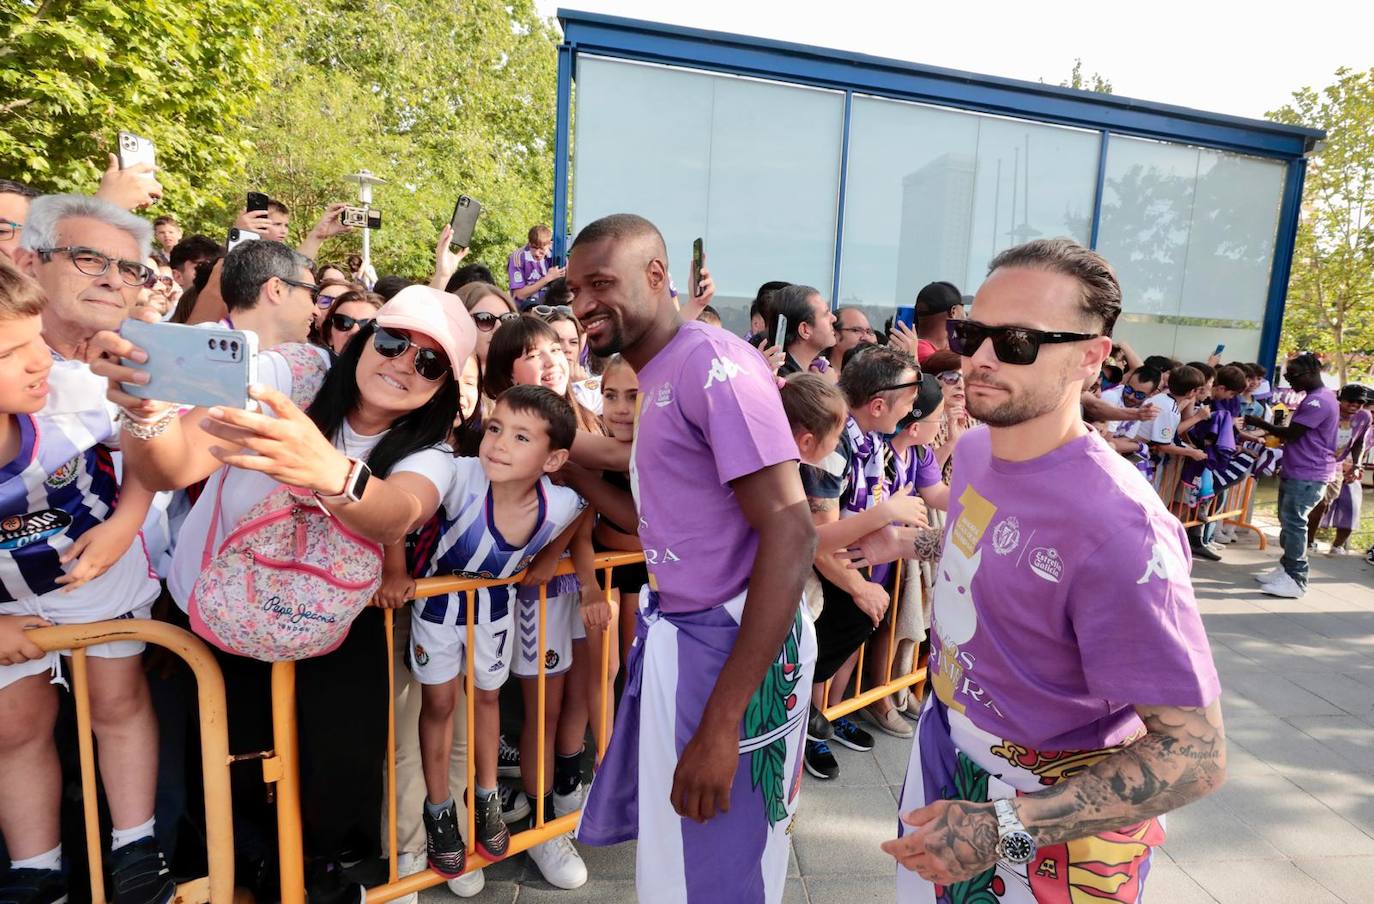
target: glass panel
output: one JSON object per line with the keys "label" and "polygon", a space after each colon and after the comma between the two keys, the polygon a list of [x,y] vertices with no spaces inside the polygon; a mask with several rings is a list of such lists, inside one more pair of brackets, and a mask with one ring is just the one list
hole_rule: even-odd
{"label": "glass panel", "polygon": [[1257,354],[1260,329],[1266,305],[1285,169],[1283,163],[1193,147],[1113,135],[1109,141],[1098,249],[1115,267],[1123,287],[1125,311],[1138,314],[1190,318],[1183,324],[1121,324],[1128,337],[1141,336],[1140,354],[1166,354],[1185,360],[1205,359],[1219,342],[1227,345],[1226,360],[1250,360]]}
{"label": "glass panel", "polygon": [[[708,265],[717,283],[716,306],[727,329],[738,334],[748,331],[748,307],[761,283],[780,278],[815,285],[828,297],[832,283],[844,101],[842,93],[582,56],[578,59],[574,160],[573,230],[611,212],[628,211],[646,216],[663,232],[678,289],[687,290],[692,242],[697,236],[704,238]],[[671,128],[646,128],[644,118],[626,112],[654,110]]]}
{"label": "glass panel", "polygon": [[973,295],[995,253],[1032,237],[1066,235],[1088,242],[1099,145],[1098,134],[857,95],[852,107],[840,292],[841,304],[863,307],[874,325],[881,326],[898,306],[911,306],[920,287],[934,280],[950,280]]}

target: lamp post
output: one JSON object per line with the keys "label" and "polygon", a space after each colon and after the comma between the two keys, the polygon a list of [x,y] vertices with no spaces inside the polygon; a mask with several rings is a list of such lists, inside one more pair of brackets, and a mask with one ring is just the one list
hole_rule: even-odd
{"label": "lamp post", "polygon": [[[386,180],[371,174],[368,170],[364,169],[347,177],[352,181],[359,182],[359,202],[362,207],[369,208],[372,201],[372,185],[385,184]],[[370,266],[370,236],[371,230],[364,228],[362,232],[362,253],[364,268]]]}

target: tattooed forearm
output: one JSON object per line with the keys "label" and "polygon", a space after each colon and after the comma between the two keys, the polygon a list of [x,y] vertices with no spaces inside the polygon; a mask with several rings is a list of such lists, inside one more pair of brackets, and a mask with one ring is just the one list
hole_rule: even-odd
{"label": "tattooed forearm", "polygon": [[1045,791],[1018,800],[1019,816],[1039,845],[1060,843],[1124,827],[1172,810],[1211,793],[1224,782],[1226,767],[1226,745],[1219,700],[1206,707],[1137,707],[1148,731],[1144,737],[1081,773]]}
{"label": "tattooed forearm", "polygon": [[812,513],[819,513],[837,510],[839,505],[839,500],[836,498],[826,498],[808,497],[808,502],[809,508]]}

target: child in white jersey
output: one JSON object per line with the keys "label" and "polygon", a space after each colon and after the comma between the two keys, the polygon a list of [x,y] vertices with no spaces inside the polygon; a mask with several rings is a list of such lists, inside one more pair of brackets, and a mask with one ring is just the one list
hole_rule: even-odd
{"label": "child in white jersey", "polygon": [[[55,362],[41,336],[40,312],[46,300],[37,286],[0,259],[0,515],[0,826],[11,861],[10,872],[0,877],[0,899],[28,904],[67,901],[59,829],[61,770],[52,738],[58,700],[53,684],[63,682],[58,654],[45,652],[24,635],[27,630],[54,624],[81,624],[110,619],[147,617],[160,588],[138,536],[153,495],[130,479],[119,489],[107,444],[119,431],[103,396],[81,395],[89,387],[90,375],[81,362]],[[142,643],[123,641],[87,647],[93,730],[98,740],[98,761],[114,828],[110,862],[115,902],[162,904],[175,895],[174,884],[153,836],[158,731],[141,666]],[[61,392],[68,403],[58,412],[46,407],[50,391]]]}
{"label": "child in white jersey", "polygon": [[[423,686],[420,720],[421,757],[428,795],[424,817],[429,861],[435,871],[450,878],[464,872],[465,852],[449,790],[448,768],[457,682],[468,656],[466,626],[469,603],[473,605],[474,647],[467,665],[473,674],[475,731],[469,742],[475,765],[476,843],[483,856],[494,861],[506,855],[510,835],[502,820],[497,781],[499,690],[515,664],[521,678],[537,678],[538,656],[532,670],[521,668],[526,648],[539,650],[538,604],[530,620],[518,604],[513,585],[500,585],[468,593],[454,593],[417,600],[413,611],[411,657],[416,677]],[[515,386],[502,394],[486,421],[478,459],[455,458],[459,476],[442,502],[440,535],[426,574],[505,579],[526,568],[544,547],[566,542],[580,528],[585,502],[572,490],[554,485],[546,476],[564,465],[575,431],[575,416],[566,401],[542,386]],[[578,611],[562,612],[550,597],[546,606],[544,663],[548,701],[557,701],[562,683],[559,666],[571,655],[572,625]],[[562,859],[563,836],[529,851],[538,864],[542,856]],[[533,766],[538,758],[531,749],[521,758]],[[585,586],[595,588],[595,577],[588,573]],[[546,746],[552,745],[552,732],[546,732]]]}

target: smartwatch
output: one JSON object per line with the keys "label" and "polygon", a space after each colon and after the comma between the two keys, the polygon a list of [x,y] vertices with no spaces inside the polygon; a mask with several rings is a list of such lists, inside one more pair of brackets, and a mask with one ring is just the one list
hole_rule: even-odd
{"label": "smartwatch", "polygon": [[999,859],[1013,865],[1024,865],[1030,862],[1036,854],[1037,846],[1017,816],[1012,799],[999,799],[993,804],[998,821],[998,833],[999,839],[996,850]]}
{"label": "smartwatch", "polygon": [[341,493],[332,495],[316,493],[315,495],[322,500],[333,502],[350,502],[355,503],[361,500],[371,476],[371,472],[367,464],[360,459],[350,459],[351,467]]}

